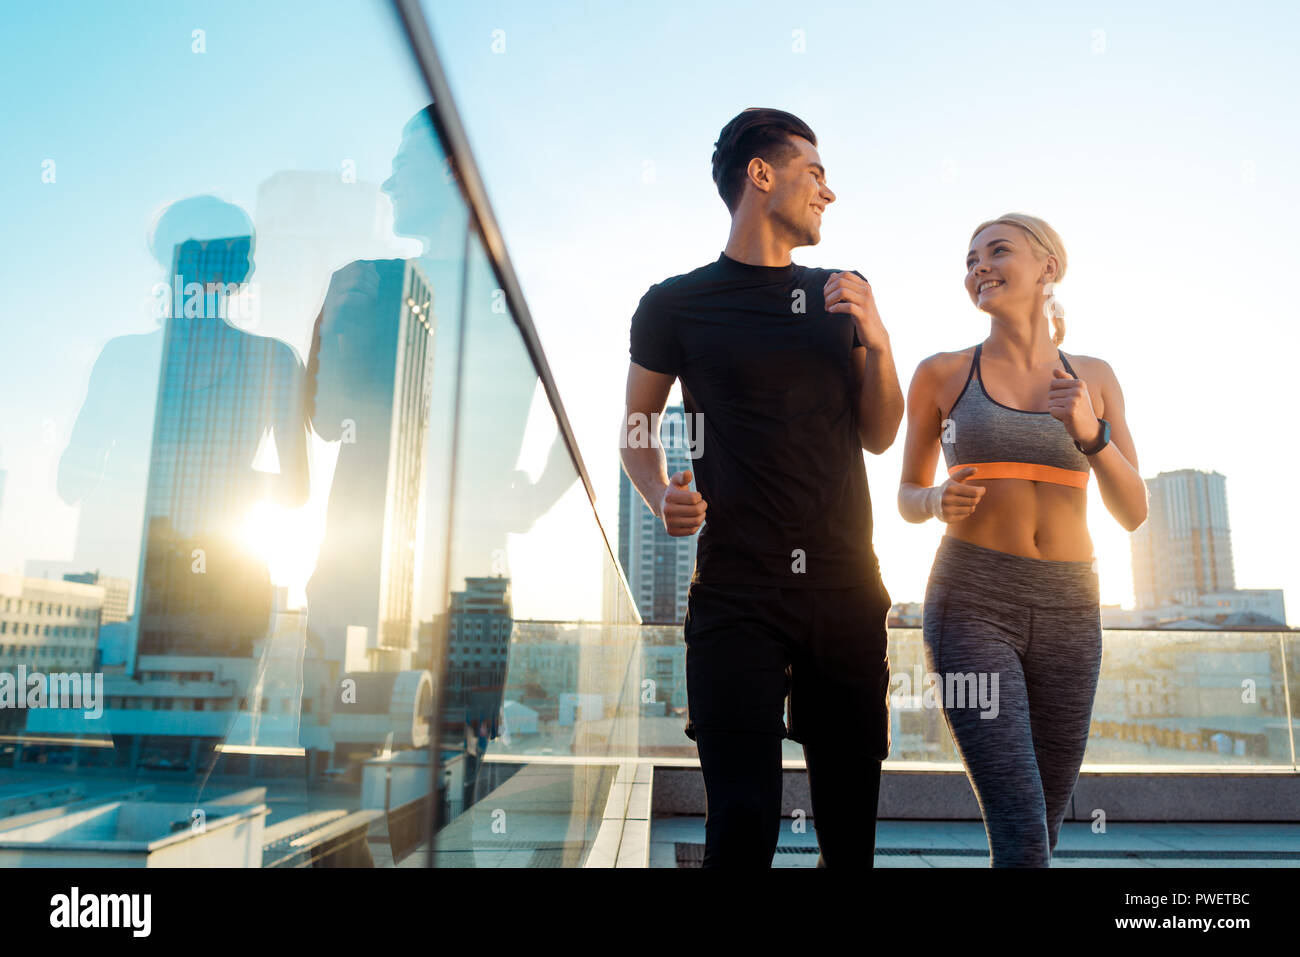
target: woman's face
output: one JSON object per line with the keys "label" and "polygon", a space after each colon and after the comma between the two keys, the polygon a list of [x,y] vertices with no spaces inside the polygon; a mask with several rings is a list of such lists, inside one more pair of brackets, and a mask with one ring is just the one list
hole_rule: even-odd
{"label": "woman's face", "polygon": [[965,285],[973,303],[983,311],[1004,314],[1029,312],[1033,315],[1043,296],[1045,284],[1055,279],[1056,257],[1035,255],[1023,230],[1015,226],[996,224],[983,230],[975,236],[967,256]]}

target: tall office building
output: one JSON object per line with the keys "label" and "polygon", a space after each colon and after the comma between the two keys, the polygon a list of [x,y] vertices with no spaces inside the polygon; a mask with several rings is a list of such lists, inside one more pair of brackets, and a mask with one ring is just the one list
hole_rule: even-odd
{"label": "tall office building", "polygon": [[[619,558],[643,621],[681,622],[686,614],[688,588],[694,565],[698,535],[675,537],[668,535],[661,520],[649,510],[625,472],[621,470],[619,502]],[[666,408],[661,421],[659,434],[666,458],[668,475],[694,468],[691,455],[692,443],[702,438],[691,429],[683,405]]]}
{"label": "tall office building", "polygon": [[[274,601],[267,556],[258,553],[249,531],[260,502],[293,509],[306,502],[308,487],[302,365],[293,349],[281,341],[244,332],[227,322],[221,296],[182,296],[173,301],[165,328],[145,506],[145,533],[137,605],[138,655],[246,656],[268,632]],[[244,282],[252,268],[252,236],[189,240],[176,244],[173,271],[178,289],[212,290]]]}
{"label": "tall office building", "polygon": [[1235,589],[1225,479],[1220,473],[1185,469],[1160,474],[1146,481],[1149,494],[1149,520],[1130,536],[1136,604],[1140,610],[1178,603],[1194,604],[1201,596]]}
{"label": "tall office building", "polygon": [[[320,437],[341,442],[327,512],[325,536],[314,573],[307,587],[309,629],[322,639],[324,657],[337,662],[364,660],[367,671],[398,671],[409,667],[416,648],[418,625],[415,607],[419,568],[434,349],[433,290],[415,261],[385,260],[353,264],[352,268],[375,272],[377,292],[364,298],[349,294],[337,311],[319,320],[308,368],[310,420]],[[348,282],[342,270],[332,282]],[[348,650],[349,640],[363,645]]]}

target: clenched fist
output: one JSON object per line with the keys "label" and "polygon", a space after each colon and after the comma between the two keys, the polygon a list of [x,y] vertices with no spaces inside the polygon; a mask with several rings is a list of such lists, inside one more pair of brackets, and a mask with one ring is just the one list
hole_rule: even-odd
{"label": "clenched fist", "polygon": [[973,514],[986,490],[983,486],[966,485],[964,481],[977,471],[976,467],[968,466],[960,469],[941,485],[930,489],[928,502],[932,515],[947,523],[957,522]]}
{"label": "clenched fist", "polygon": [[868,349],[881,349],[888,344],[888,336],[876,306],[873,292],[869,283],[853,272],[837,272],[831,274],[824,288],[826,312],[847,313],[853,317],[857,326],[859,338]]}
{"label": "clenched fist", "polygon": [[666,531],[670,536],[683,537],[694,534],[704,522],[707,505],[700,494],[688,488],[693,477],[690,470],[675,473],[671,478],[660,502],[660,515]]}
{"label": "clenched fist", "polygon": [[1102,427],[1094,411],[1086,383],[1081,379],[1077,379],[1060,369],[1053,369],[1053,379],[1049,387],[1049,411],[1052,416],[1063,423],[1071,438],[1090,449],[1098,440]]}

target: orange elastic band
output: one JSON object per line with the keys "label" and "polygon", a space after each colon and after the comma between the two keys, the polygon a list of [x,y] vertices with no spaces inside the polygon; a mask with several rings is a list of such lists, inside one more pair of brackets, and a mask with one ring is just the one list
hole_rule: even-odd
{"label": "orange elastic band", "polygon": [[953,466],[948,470],[951,475],[962,469],[973,467],[978,471],[966,480],[976,482],[981,479],[1006,478],[1021,479],[1058,484],[1079,488],[1086,488],[1089,476],[1088,472],[1030,463],[1012,462],[988,462],[984,463],[967,463]]}

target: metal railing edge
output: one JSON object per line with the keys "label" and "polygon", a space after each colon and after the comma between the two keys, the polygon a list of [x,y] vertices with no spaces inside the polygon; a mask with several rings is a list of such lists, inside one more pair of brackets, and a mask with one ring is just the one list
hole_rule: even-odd
{"label": "metal railing edge", "polygon": [[457,174],[456,179],[486,252],[551,406],[574,466],[583,484],[607,553],[638,625],[642,622],[634,597],[597,509],[595,491],[530,313],[472,152],[434,42],[431,28],[417,0],[393,0],[395,9],[431,96],[438,136],[455,163]]}

